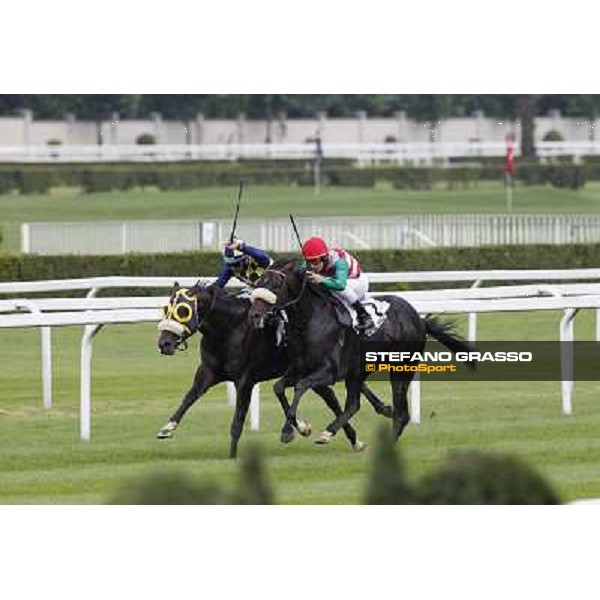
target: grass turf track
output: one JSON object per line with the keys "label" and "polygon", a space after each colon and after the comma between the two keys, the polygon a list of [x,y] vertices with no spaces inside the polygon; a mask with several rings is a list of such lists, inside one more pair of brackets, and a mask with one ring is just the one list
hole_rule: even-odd
{"label": "grass turf track", "polygon": [[[32,330],[0,331],[0,503],[103,503],[121,483],[136,475],[161,467],[182,469],[200,479],[233,480],[237,475],[236,463],[227,459],[231,410],[226,404],[224,386],[216,387],[192,409],[173,440],[159,441],[153,438],[189,385],[197,358],[196,346],[170,359],[159,356],[155,348],[156,330],[152,325],[107,326],[95,340],[94,359],[92,443],[83,445],[78,439],[79,351],[81,328],[53,329],[55,407],[47,412],[41,406],[39,332]],[[411,475],[418,476],[438,464],[449,450],[464,448],[516,452],[548,476],[566,500],[600,495],[600,411],[596,382],[575,384],[575,416],[561,417],[558,383],[447,383],[423,384],[423,425],[408,427],[401,444]],[[230,217],[236,190],[216,188],[184,192],[139,192],[81,195],[72,190],[55,190],[48,196],[0,196],[0,224],[6,237],[0,251],[19,251],[19,223],[26,221],[51,221]],[[288,447],[277,442],[282,416],[275,400],[264,385],[260,432],[245,431],[239,451],[252,441],[259,443],[267,459],[267,469],[280,503],[355,503],[361,501],[370,454],[354,455],[341,434],[330,447],[320,448],[301,438]],[[298,215],[430,213],[501,213],[505,207],[504,191],[500,183],[488,183],[467,190],[399,191],[383,187],[373,190],[328,188],[317,198],[310,188],[248,187],[242,218],[286,217],[291,209]],[[596,213],[600,207],[600,185],[592,183],[577,192],[546,187],[516,187],[514,211],[524,213]],[[531,313],[518,315],[479,315],[479,339],[557,339],[559,313]],[[302,402],[300,414],[317,429],[331,420],[320,400],[310,393]],[[354,421],[362,439],[371,442],[381,420],[365,405]],[[576,339],[591,339],[594,325],[590,311],[577,316]],[[377,381],[373,387],[389,401],[389,384]]]}
{"label": "grass turf track", "polygon": [[[231,408],[226,403],[224,385],[218,386],[192,408],[173,440],[160,441],[153,438],[189,385],[196,364],[197,339],[186,352],[170,358],[160,356],[155,348],[156,330],[153,325],[107,326],[95,339],[93,369],[93,405],[92,442],[85,444],[78,440],[79,350],[81,327],[53,329],[54,375],[54,407],[47,411],[42,408],[38,331],[32,330],[0,330],[0,503],[103,503],[126,480],[161,467],[182,470],[201,480],[233,481],[237,476],[237,462],[227,459]],[[429,471],[452,450],[467,448],[515,453],[527,460],[551,480],[565,500],[600,495],[600,407],[597,382],[576,382],[573,417],[563,417],[560,412],[560,384],[555,382],[423,383],[422,425],[408,427],[400,444],[412,477]],[[360,503],[371,458],[370,453],[354,454],[341,433],[329,447],[319,447],[302,438],[285,447],[277,439],[283,416],[267,385],[262,387],[261,431],[251,432],[248,424],[240,445],[241,454],[250,442],[259,443],[265,457],[268,475],[279,503]],[[479,316],[479,339],[557,339],[560,312]],[[301,404],[300,416],[310,419],[316,431],[331,419],[319,399],[310,392]],[[381,420],[365,402],[353,422],[362,439],[371,443]],[[592,340],[594,325],[592,310],[576,317],[576,340]],[[374,382],[374,388],[390,401],[389,385],[385,382]],[[464,318],[456,319],[464,332]]]}
{"label": "grass turf track", "polygon": [[[18,252],[20,248],[20,223],[25,222],[157,219],[191,219],[228,218],[232,216],[238,189],[223,187],[176,192],[160,192],[155,190],[90,194],[82,194],[76,189],[57,189],[47,196],[36,195],[22,196],[16,194],[0,196],[0,222],[4,235],[4,242],[0,243],[0,252]],[[426,191],[395,190],[388,186],[379,186],[374,189],[344,188],[325,188],[320,196],[316,196],[311,187],[267,186],[248,186],[244,193],[244,202],[239,219],[260,218],[286,218],[291,211],[297,216],[414,214],[499,213],[507,212],[504,188],[500,182],[483,182],[477,187],[450,191],[442,188]],[[575,191],[544,186],[527,187],[517,184],[513,201],[515,213],[596,213],[600,211],[600,182],[590,182],[583,189]]]}

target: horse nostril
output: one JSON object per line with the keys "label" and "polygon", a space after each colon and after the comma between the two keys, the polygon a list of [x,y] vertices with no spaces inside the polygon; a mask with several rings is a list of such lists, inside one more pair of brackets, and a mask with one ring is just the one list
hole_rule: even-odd
{"label": "horse nostril", "polygon": [[159,344],[159,348],[161,353],[164,354],[172,354],[172,345],[168,342],[166,341]]}

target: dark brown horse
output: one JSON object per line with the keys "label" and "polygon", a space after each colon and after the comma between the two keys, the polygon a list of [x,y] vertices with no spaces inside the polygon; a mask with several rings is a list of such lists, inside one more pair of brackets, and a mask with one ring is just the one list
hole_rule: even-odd
{"label": "dark brown horse", "polygon": [[[157,435],[161,439],[171,437],[187,411],[208,389],[220,382],[231,381],[235,384],[237,395],[236,407],[231,426],[230,456],[235,458],[254,384],[279,377],[289,368],[288,349],[286,345],[278,342],[275,323],[260,331],[255,331],[248,322],[247,315],[250,304],[249,300],[236,297],[215,286],[204,286],[197,284],[190,288],[180,288],[176,283],[169,302],[165,309],[165,317],[159,325],[160,333],[157,345],[163,355],[173,355],[176,349],[186,344],[186,340],[198,330],[203,334],[200,349],[201,361],[196,371],[192,386],[185,395],[180,405]],[[274,390],[285,414],[285,423],[281,433],[282,442],[291,442],[297,430],[304,437],[310,435],[311,429],[309,424],[289,415],[290,407],[283,387],[279,386]],[[337,416],[343,411],[334,392],[330,387],[317,385],[313,389]],[[366,387],[364,392],[376,411],[386,416],[391,417],[391,407],[385,405]],[[359,439],[353,427],[349,424],[343,428],[354,450],[362,450],[364,445]]]}
{"label": "dark brown horse", "polygon": [[[271,315],[282,309],[286,311],[290,324],[289,344],[296,352],[290,359],[290,368],[276,386],[294,386],[294,396],[287,418],[294,419],[300,399],[307,390],[316,386],[328,386],[344,380],[347,396],[344,411],[321,432],[317,443],[328,443],[359,409],[361,391],[369,374],[362,368],[361,338],[353,329],[339,322],[334,298],[320,286],[308,283],[304,269],[292,258],[272,264],[257,282],[249,317],[253,327],[260,330]],[[374,342],[394,342],[413,352],[421,352],[425,346],[427,334],[434,338],[453,352],[474,350],[471,346],[452,333],[453,326],[429,317],[424,320],[407,300],[391,295],[377,298],[390,303],[386,318],[379,330],[367,339]],[[399,438],[410,419],[407,396],[409,386],[414,376],[414,370],[390,374],[393,402],[393,431],[395,439]]]}

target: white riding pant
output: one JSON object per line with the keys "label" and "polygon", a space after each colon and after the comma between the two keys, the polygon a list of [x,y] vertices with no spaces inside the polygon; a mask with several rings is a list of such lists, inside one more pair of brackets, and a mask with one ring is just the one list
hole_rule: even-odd
{"label": "white riding pant", "polygon": [[342,301],[345,305],[350,306],[356,302],[361,301],[366,297],[369,287],[369,280],[365,274],[362,273],[358,278],[348,278],[346,287],[343,291],[333,290],[332,294]]}

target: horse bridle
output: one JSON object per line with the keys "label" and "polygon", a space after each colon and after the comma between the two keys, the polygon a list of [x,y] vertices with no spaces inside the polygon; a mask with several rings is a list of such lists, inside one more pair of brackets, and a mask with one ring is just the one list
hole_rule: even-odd
{"label": "horse bridle", "polygon": [[[294,298],[283,304],[279,306],[273,306],[272,309],[274,311],[282,311],[289,307],[294,305],[299,302],[305,290],[307,278],[303,276],[301,288],[299,294]],[[284,272],[280,270],[276,269],[268,268],[267,272],[276,274],[284,278],[284,284],[287,279],[288,275]]]}
{"label": "horse bridle", "polygon": [[[212,296],[208,310],[204,314],[202,318],[198,323],[196,330],[201,332],[201,328],[216,304],[217,292],[216,288],[213,287],[210,292]],[[177,350],[182,351],[186,350],[188,346],[187,340],[191,335],[190,333],[186,338],[180,337],[176,340],[175,345]],[[195,295],[195,304],[196,312],[199,313],[198,304],[198,297],[199,296]]]}

